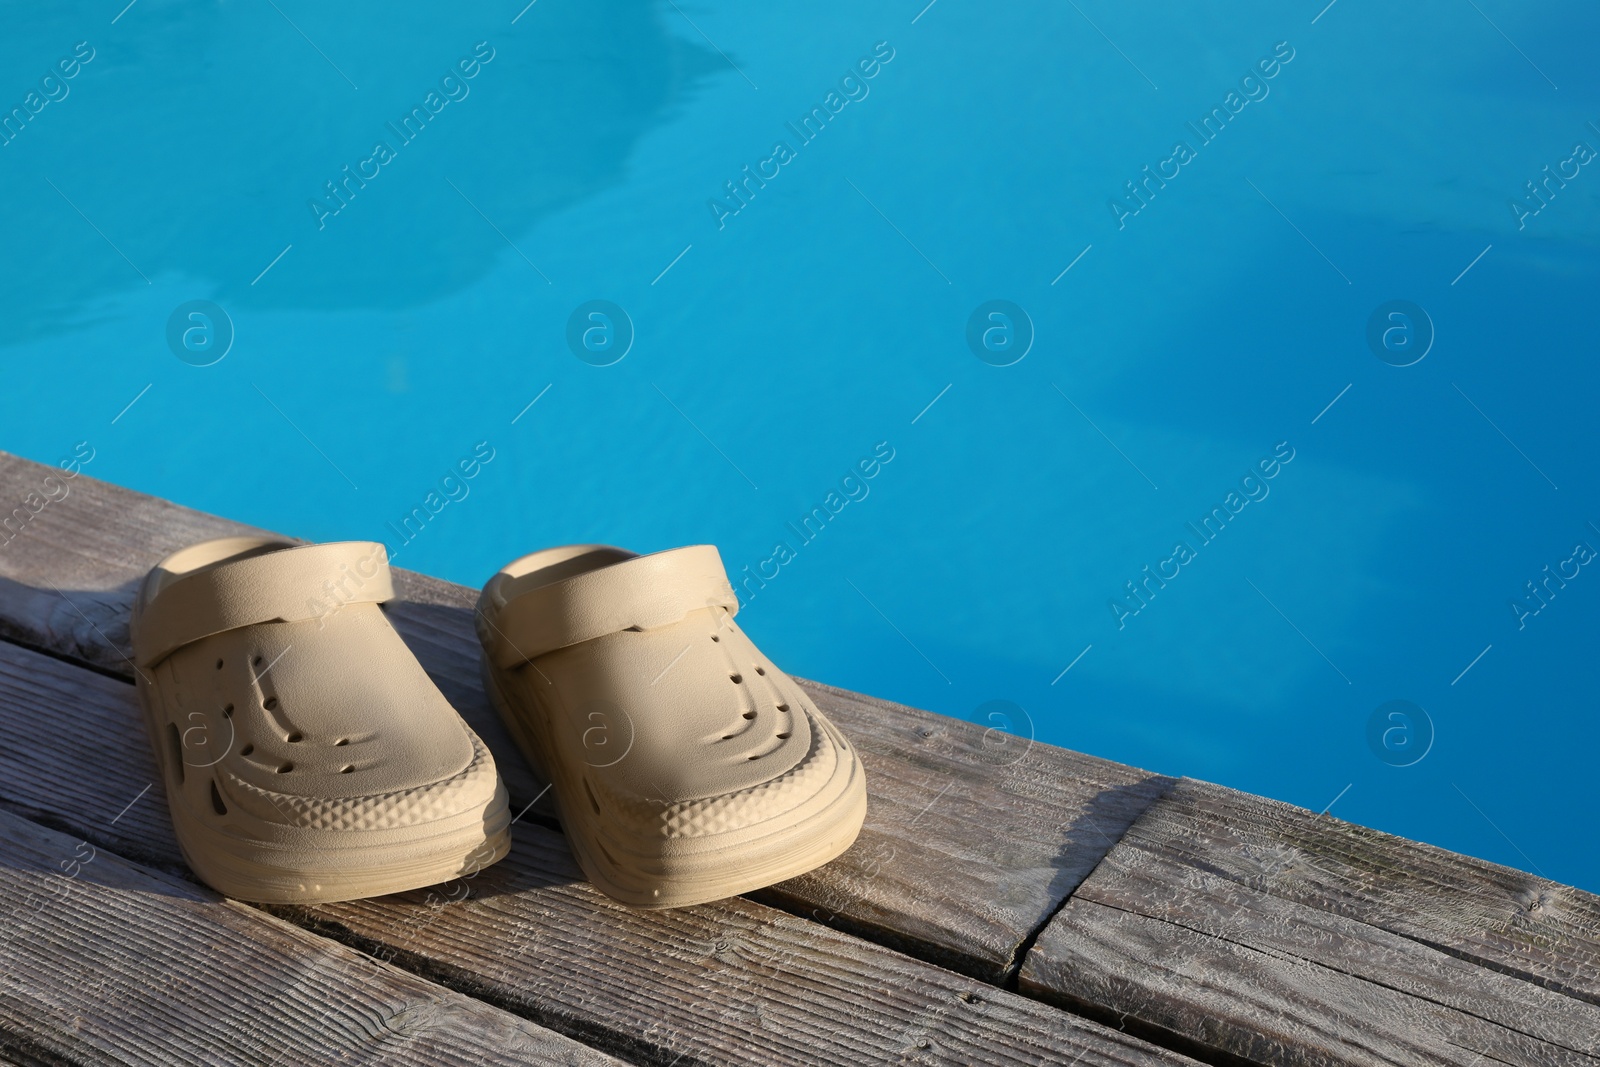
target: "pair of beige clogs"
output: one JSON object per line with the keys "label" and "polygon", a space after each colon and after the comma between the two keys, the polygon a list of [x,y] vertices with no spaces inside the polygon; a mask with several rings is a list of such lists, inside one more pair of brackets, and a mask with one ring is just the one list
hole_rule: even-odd
{"label": "pair of beige clogs", "polygon": [[[275,539],[229,538],[197,544],[163,559],[144,581],[131,620],[139,691],[183,854],[199,877],[225,895],[257,902],[333,901],[397,892],[467,875],[503,857],[510,847],[508,799],[491,755],[418,664],[379,606],[395,596],[382,544],[364,541],[302,546]],[[825,863],[849,847],[863,823],[866,801],[863,772],[854,750],[793,681],[767,659],[732,620],[738,605],[714,546],[694,546],[646,555],[586,544],[535,552],[501,569],[484,588],[475,615],[488,694],[524,754],[552,788],[569,842],[585,874],[603,892],[634,907],[673,907],[717,899],[781,881]]]}

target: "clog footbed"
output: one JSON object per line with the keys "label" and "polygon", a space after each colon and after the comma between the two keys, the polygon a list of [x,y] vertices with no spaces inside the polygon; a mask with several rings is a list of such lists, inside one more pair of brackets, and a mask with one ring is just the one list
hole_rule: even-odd
{"label": "clog footbed", "polygon": [[840,855],[856,838],[867,809],[864,775],[854,750],[797,685],[765,657],[732,619],[739,607],[714,546],[693,546],[644,556],[609,546],[581,545],[536,552],[505,567],[489,581],[480,599],[477,620],[490,695],[523,751],[552,785],[574,854],[592,882],[611,897],[640,908],[681,906],[731,896],[796,876]]}
{"label": "clog footbed", "polygon": [[394,596],[383,546],[369,541],[300,546],[285,541],[241,537],[202,542],[167,557],[150,572],[141,588],[131,625],[141,704],[164,779],[177,838],[190,865],[203,880],[227,896],[258,902],[334,901],[398,892],[469,874],[503,856],[508,848],[508,805],[492,757],[423,671],[378,605]]}

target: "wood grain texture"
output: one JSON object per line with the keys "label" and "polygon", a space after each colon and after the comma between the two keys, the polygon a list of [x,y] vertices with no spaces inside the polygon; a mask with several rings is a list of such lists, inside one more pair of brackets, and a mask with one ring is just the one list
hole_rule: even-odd
{"label": "wood grain texture", "polygon": [[425,975],[631,1059],[653,1046],[660,1061],[763,1065],[850,1064],[1000,1065],[1193,1063],[1119,1032],[801,918],[738,898],[710,905],[659,912],[630,911],[590,890],[551,831],[535,826],[519,834],[513,855],[458,890],[454,904],[421,892],[392,899],[280,910],[296,921],[418,970]]}
{"label": "wood grain texture", "polygon": [[1041,934],[1020,971],[1020,989],[1103,1019],[1125,1020],[1127,1029],[1218,1062],[1325,1064],[1600,1064],[1600,1008],[1595,995],[1600,899],[1579,890],[1222,787],[1184,780],[1142,816]]}
{"label": "wood grain texture", "polygon": [[[740,898],[695,908],[640,913],[617,905],[587,885],[558,832],[526,821],[514,826],[512,856],[473,877],[410,893],[342,904],[272,909],[299,927],[336,938],[425,978],[516,1013],[589,1045],[642,1064],[1054,1064],[1152,1065],[1192,1063],[1108,1028],[774,908]],[[130,683],[0,641],[0,803],[177,873],[185,868],[166,819],[165,796]]]}
{"label": "wood grain texture", "polygon": [[803,682],[818,706],[846,731],[865,762],[870,797],[867,825],[858,843],[836,862],[752,896],[990,982],[1014,972],[1018,947],[1080,883],[1126,828],[1174,782],[1097,758],[987,730],[978,724],[939,716],[816,683]]}
{"label": "wood grain texture", "polygon": [[356,1064],[478,1067],[482,1064],[607,1065],[618,1061],[509,1013],[448,990],[263,914],[16,816],[0,814],[0,1060],[19,1063],[123,1064]]}
{"label": "wood grain texture", "polygon": [[[989,982],[1000,983],[1014,973],[1018,949],[1064,900],[1128,826],[1172,781],[1136,769],[988,730],[986,724],[965,722],[803,681],[816,703],[855,743],[865,763],[869,792],[868,820],[856,847],[826,867],[763,892],[758,899]],[[137,582],[164,554],[201,539],[262,532],[81,476],[69,482],[69,496],[44,508],[0,552],[0,636],[131,679],[127,619]],[[397,601],[389,615],[435,682],[491,748],[518,809],[541,789],[482,693],[471,613],[477,591],[396,569]],[[19,500],[53,469],[0,452],[0,502]],[[534,814],[550,814],[548,796]]]}

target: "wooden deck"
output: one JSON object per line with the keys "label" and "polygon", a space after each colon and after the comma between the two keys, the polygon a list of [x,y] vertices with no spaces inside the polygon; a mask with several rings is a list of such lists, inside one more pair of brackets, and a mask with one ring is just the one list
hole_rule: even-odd
{"label": "wooden deck", "polygon": [[[584,885],[546,801],[518,821],[512,856],[471,879],[390,897],[335,905],[261,908],[224,900],[192,880],[180,859],[131,685],[126,620],[135,583],[167,551],[203,538],[251,531],[239,525],[82,477],[35,515],[23,502],[53,469],[0,453],[0,519],[22,506],[30,518],[0,556],[0,1064],[951,1064],[1600,1064],[1600,898],[1570,887],[1203,782],[1166,777],[1041,744],[999,759],[974,725],[808,682],[813,698],[855,742],[869,768],[870,810],[859,843],[828,867],[750,897],[668,912],[629,912]],[[482,694],[469,611],[476,591],[401,571],[391,618],[436,682],[493,750],[519,811],[539,790]]]}

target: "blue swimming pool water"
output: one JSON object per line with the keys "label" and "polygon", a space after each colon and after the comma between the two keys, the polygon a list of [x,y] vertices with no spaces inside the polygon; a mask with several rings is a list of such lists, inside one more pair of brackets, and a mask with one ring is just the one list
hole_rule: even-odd
{"label": "blue swimming pool water", "polygon": [[15,7],[0,38],[4,247],[0,293],[0,447],[51,463],[88,441],[94,476],[309,539],[383,538],[400,565],[476,585],[507,559],[548,544],[595,540],[646,550],[713,541],[744,590],[746,628],[792,672],[967,718],[1171,774],[1199,776],[1600,890],[1593,807],[1600,588],[1594,316],[1600,234],[1600,15],[1592,5],[1472,0],[1201,5],[907,3],[771,5],[538,1],[421,14],[372,6],[364,15],[288,0],[201,5],[117,0],[103,8]]}

